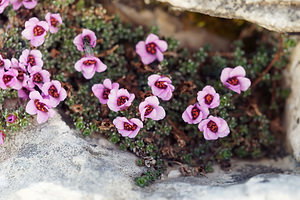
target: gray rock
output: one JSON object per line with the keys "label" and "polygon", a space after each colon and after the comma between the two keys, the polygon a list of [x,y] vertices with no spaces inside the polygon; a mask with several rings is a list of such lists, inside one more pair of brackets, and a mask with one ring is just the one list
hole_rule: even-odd
{"label": "gray rock", "polygon": [[293,51],[292,55],[290,59],[290,63],[286,71],[285,76],[286,84],[291,87],[291,92],[287,100],[285,112],[285,122],[287,133],[288,143],[292,151],[294,156],[299,163],[300,161],[300,88],[299,90],[300,82],[299,78],[300,74],[300,44],[299,42]]}
{"label": "gray rock", "polygon": [[[66,199],[87,198],[96,194],[99,199],[113,196],[113,198],[121,199],[128,198],[135,199],[139,194],[133,189],[136,187],[133,182],[133,178],[142,172],[144,168],[140,168],[135,165],[136,157],[130,153],[119,150],[112,144],[104,139],[100,139],[97,144],[93,144],[79,137],[79,134],[72,130],[63,122],[57,113],[55,118],[51,119],[48,123],[41,125],[36,128],[19,133],[9,134],[8,140],[0,149],[0,199]],[[33,198],[29,198],[33,194]]]}
{"label": "gray rock", "polygon": [[169,3],[177,8],[201,13],[216,17],[242,19],[258,24],[270,30],[281,32],[300,32],[300,12],[299,8],[300,2],[299,0],[235,0],[187,0],[158,0],[160,1]]}
{"label": "gray rock", "polygon": [[[58,114],[44,125],[34,125],[30,128],[20,133],[9,134],[7,142],[0,148],[0,200],[104,200],[122,199],[127,200],[145,199],[153,200],[176,199],[207,199],[211,200],[224,199],[283,199],[287,200],[292,199],[298,200],[300,196],[300,176],[279,174],[285,171],[292,171],[295,167],[295,163],[288,157],[276,161],[264,160],[254,162],[233,160],[231,171],[225,172],[215,166],[215,172],[199,177],[181,177],[177,169],[171,169],[161,180],[147,188],[140,188],[135,185],[133,178],[146,170],[135,165],[136,157],[129,153],[120,150],[112,144],[104,139],[88,139],[80,138],[78,133],[68,127]],[[263,175],[255,176],[262,173],[268,173]]]}

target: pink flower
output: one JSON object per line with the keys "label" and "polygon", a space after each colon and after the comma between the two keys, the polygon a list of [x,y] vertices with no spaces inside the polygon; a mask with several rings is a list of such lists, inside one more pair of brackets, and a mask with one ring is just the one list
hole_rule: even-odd
{"label": "pink flower", "polygon": [[12,57],[11,64],[12,62],[11,68],[17,70],[18,74],[16,77],[17,80],[15,85],[14,88],[18,90],[22,88],[23,87],[27,86],[27,81],[29,78],[27,74],[26,76],[27,71],[24,65],[19,63],[17,59],[13,58]]}
{"label": "pink flower", "polygon": [[18,97],[24,99],[29,99],[29,96],[30,92],[35,91],[34,89],[28,86],[24,86],[26,87],[22,87],[22,88],[18,90]]}
{"label": "pink flower", "polygon": [[160,40],[158,36],[154,34],[150,33],[152,34],[149,34],[145,41],[140,41],[136,46],[136,52],[141,58],[142,62],[146,65],[147,65],[151,63],[156,59],[161,62],[164,58],[163,52],[164,52],[167,50],[168,46],[167,42],[163,40]]}
{"label": "pink flower", "polygon": [[83,29],[82,33],[78,35],[74,38],[73,42],[76,46],[79,51],[84,51],[84,40],[88,41],[93,49],[96,45],[97,39],[95,33],[92,31],[88,29]]}
{"label": "pink flower", "polygon": [[0,71],[2,68],[2,70],[6,69],[7,71],[9,69],[11,65],[11,61],[8,59],[4,59],[1,55],[0,53]]}
{"label": "pink flower", "polygon": [[6,135],[1,129],[0,132],[0,145],[1,145],[5,142],[6,136]]}
{"label": "pink flower", "polygon": [[75,65],[75,69],[79,72],[81,72],[82,70],[83,75],[86,79],[90,79],[94,76],[95,72],[102,72],[106,70],[107,68],[107,67],[101,60],[94,56],[88,56],[82,58],[78,61],[77,61]]}
{"label": "pink flower", "polygon": [[31,41],[31,44],[35,47],[42,45],[44,43],[45,37],[49,29],[48,23],[44,21],[40,21],[35,17],[32,18],[25,22],[25,30],[22,31],[22,36]]}
{"label": "pink flower", "polygon": [[221,77],[221,81],[225,86],[233,91],[239,93],[239,95],[241,91],[245,91],[250,87],[251,83],[250,79],[246,78],[245,77],[246,73],[243,67],[242,66],[238,66],[234,68],[225,68],[222,70]]}
{"label": "pink flower", "polygon": [[129,93],[127,90],[122,88],[123,89],[113,89],[111,90],[109,95],[108,96],[108,100],[107,104],[109,108],[113,111],[118,112],[119,110],[123,110],[130,106],[133,101],[135,97],[136,96],[132,93]]}
{"label": "pink flower", "polygon": [[8,88],[6,87],[10,87],[14,89],[18,89],[16,88],[15,88],[17,80],[16,78],[18,74],[17,70],[13,69],[9,69],[9,70],[5,72],[4,70],[0,70],[0,87],[4,90]]}
{"label": "pink flower", "polygon": [[54,14],[48,13],[47,13],[45,17],[46,20],[50,28],[49,30],[51,33],[55,33],[58,32],[58,27],[61,23],[62,25],[62,19],[59,13]]}
{"label": "pink flower", "polygon": [[33,9],[37,4],[37,0],[10,0],[11,4],[13,5],[13,9],[16,10],[18,10],[21,6],[23,4],[25,8],[29,9]]}
{"label": "pink flower", "polygon": [[210,116],[206,119],[200,122],[198,126],[199,130],[204,133],[204,138],[207,140],[215,140],[221,137],[221,138],[227,136],[230,132],[227,122],[223,119],[218,117]]}
{"label": "pink flower", "polygon": [[6,119],[7,122],[9,123],[13,123],[17,120],[17,116],[13,114],[9,114],[7,118]]}
{"label": "pink flower", "polygon": [[47,121],[49,117],[53,117],[55,112],[53,111],[55,110],[51,109],[51,104],[48,99],[43,99],[43,98],[39,93],[38,91],[34,91],[29,94],[30,100],[26,106],[26,112],[30,114],[30,115],[34,115],[37,114],[37,120],[39,124],[43,123]]}
{"label": "pink flower", "polygon": [[164,118],[166,114],[166,113],[163,107],[161,106],[159,106],[159,101],[157,97],[155,96],[150,96],[145,99],[145,101],[141,102],[139,106],[139,113],[140,111],[142,121],[144,121],[145,118],[150,118],[154,120],[160,120]]}
{"label": "pink flower", "polygon": [[143,128],[143,122],[136,118],[128,119],[124,117],[118,117],[113,120],[113,123],[118,130],[119,133],[124,137],[134,138],[138,133],[141,128]]}
{"label": "pink flower", "polygon": [[209,114],[209,111],[207,107],[205,106],[201,106],[197,103],[193,104],[195,105],[189,105],[183,113],[182,115],[182,119],[189,124],[196,124],[200,123],[203,119],[206,119]]}
{"label": "pink flower", "polygon": [[174,91],[175,87],[171,84],[172,82],[168,77],[162,76],[155,74],[148,77],[148,84],[151,88],[153,95],[157,96],[163,100],[166,101],[170,100],[172,96],[172,92]]}
{"label": "pink flower", "polygon": [[67,93],[65,89],[62,87],[60,82],[56,80],[52,80],[51,82],[47,82],[43,85],[42,89],[41,89],[44,95],[49,97],[50,102],[52,107],[55,107],[62,101],[67,97]]}
{"label": "pink flower", "polygon": [[42,67],[43,65],[42,57],[42,53],[38,50],[30,50],[27,49],[23,50],[22,54],[19,59],[20,63],[24,65],[25,66],[27,66],[29,74],[31,72],[31,68],[35,66],[37,66]]}
{"label": "pink flower", "polygon": [[220,102],[220,97],[218,93],[216,93],[215,89],[211,86],[207,85],[209,86],[204,87],[203,90],[198,92],[197,95],[197,99],[200,105],[201,106],[205,106],[209,108],[215,108],[219,106]]}
{"label": "pink flower", "polygon": [[46,70],[42,70],[42,68],[37,66],[33,67],[32,66],[32,70],[30,74],[30,77],[28,81],[28,86],[32,88],[36,85],[40,88],[42,88],[43,84],[47,82],[50,82],[50,73]]}
{"label": "pink flower", "polygon": [[101,104],[107,104],[108,100],[108,97],[111,91],[111,90],[115,89],[119,89],[119,84],[117,83],[112,83],[110,79],[105,79],[103,82],[103,84],[96,84],[92,86],[92,90],[94,94],[99,100]]}
{"label": "pink flower", "polygon": [[2,14],[5,9],[9,4],[9,0],[1,0],[0,3],[0,14]]}

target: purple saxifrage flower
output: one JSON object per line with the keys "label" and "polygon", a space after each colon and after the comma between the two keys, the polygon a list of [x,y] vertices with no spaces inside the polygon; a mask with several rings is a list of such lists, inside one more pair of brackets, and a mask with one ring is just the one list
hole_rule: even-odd
{"label": "purple saxifrage flower", "polygon": [[108,100],[107,104],[109,108],[113,111],[117,112],[120,110],[124,110],[128,107],[130,106],[133,101],[135,97],[136,96],[132,93],[129,93],[127,90],[122,88],[123,89],[115,89],[111,90],[109,95],[108,96]]}
{"label": "purple saxifrage flower", "polygon": [[60,82],[56,80],[52,80],[51,82],[47,82],[43,84],[42,89],[41,89],[44,95],[48,97],[49,97],[50,103],[52,107],[55,107],[62,101],[67,97],[67,93],[65,89],[62,87]]}
{"label": "purple saxifrage flower", "polygon": [[149,34],[145,41],[140,41],[136,46],[136,52],[141,58],[142,62],[146,65],[150,64],[151,63],[156,59],[161,62],[164,58],[163,52],[164,52],[167,50],[168,46],[167,42],[163,40],[160,40],[158,36],[154,34]]}
{"label": "purple saxifrage flower", "polygon": [[2,70],[6,69],[7,71],[11,66],[11,61],[8,59],[4,59],[0,53],[0,71],[2,68]]}
{"label": "purple saxifrage flower", "polygon": [[218,117],[210,116],[206,119],[200,122],[198,126],[199,129],[202,133],[203,131],[204,138],[207,140],[215,140],[219,138],[219,137],[223,137],[227,136],[230,132],[227,122],[223,119]]}
{"label": "purple saxifrage flower", "polygon": [[16,89],[18,90],[22,88],[23,87],[27,86],[27,81],[29,78],[27,74],[26,73],[27,71],[24,65],[19,63],[17,59],[13,58],[12,58],[11,62],[12,66],[11,64],[11,69],[15,69],[18,73],[18,75],[16,77],[17,80],[15,84],[14,89]]}
{"label": "purple saxifrage flower", "polygon": [[0,145],[1,145],[5,142],[6,136],[6,135],[1,129],[0,132]]}
{"label": "purple saxifrage flower", "polygon": [[28,86],[22,87],[22,88],[18,90],[18,97],[22,99],[29,99],[29,96],[30,92],[34,91],[36,90],[32,88],[27,85]]}
{"label": "purple saxifrage flower", "polygon": [[157,96],[163,100],[166,101],[170,100],[172,96],[172,92],[174,91],[175,87],[171,84],[172,82],[168,77],[162,76],[155,74],[148,77],[148,84],[151,88],[153,95]]}
{"label": "purple saxifrage flower", "polygon": [[182,115],[182,119],[189,124],[196,124],[200,123],[203,119],[206,119],[209,114],[209,111],[207,107],[203,106],[201,106],[197,103],[193,104],[195,105],[189,105],[183,113]]}
{"label": "purple saxifrage flower", "polygon": [[43,65],[42,57],[42,53],[38,50],[30,50],[26,49],[24,50],[23,50],[22,54],[19,59],[19,62],[25,66],[27,66],[27,69],[30,74],[31,72],[31,68],[35,66],[37,66],[42,67]]}
{"label": "purple saxifrage flower", "polygon": [[13,69],[9,69],[9,70],[5,72],[4,70],[0,70],[0,87],[4,90],[8,87],[10,87],[14,89],[18,89],[16,88],[15,88],[17,80],[16,78],[18,74],[17,70]]}
{"label": "purple saxifrage flower", "polygon": [[80,60],[75,63],[75,67],[76,71],[84,73],[83,74],[83,75],[86,79],[90,79],[94,76],[95,72],[100,72],[98,73],[105,71],[107,68],[107,66],[98,58],[94,56],[87,56],[89,57],[84,57],[80,59]]}
{"label": "purple saxifrage flower", "polygon": [[157,97],[155,96],[150,96],[145,99],[145,101],[141,102],[139,106],[139,110],[141,117],[141,118],[143,122],[145,118],[150,118],[154,120],[159,120],[163,119],[166,115],[166,113],[163,107],[161,106],[159,106],[159,101]]}
{"label": "purple saxifrage flower", "polygon": [[9,4],[9,0],[0,0],[0,14],[2,14],[5,9]]}
{"label": "purple saxifrage flower", "polygon": [[37,66],[33,67],[32,66],[32,70],[30,74],[30,77],[28,81],[28,86],[32,88],[34,88],[35,85],[39,87],[40,88],[42,88],[43,84],[47,82],[50,82],[50,73],[46,70],[42,70],[42,68]]}
{"label": "purple saxifrage flower", "polygon": [[82,33],[76,36],[73,41],[74,45],[76,45],[77,49],[80,51],[84,51],[84,40],[88,41],[91,47],[94,48],[96,46],[97,40],[96,36],[94,32],[88,29],[83,29]]}
{"label": "purple saxifrage flower", "polygon": [[44,21],[40,21],[35,17],[32,18],[25,22],[25,30],[22,31],[22,36],[31,41],[31,44],[35,47],[37,47],[43,44],[44,43],[45,37],[49,29],[49,27],[48,23]]}
{"label": "purple saxifrage flower", "polygon": [[62,19],[59,13],[54,14],[48,13],[47,13],[45,17],[46,20],[50,28],[50,30],[49,28],[50,33],[54,33],[58,32],[58,27],[61,23],[62,25]]}
{"label": "purple saxifrage flower", "polygon": [[242,92],[240,91],[245,91],[250,87],[251,83],[250,79],[249,79],[245,77],[246,73],[243,67],[242,66],[238,66],[234,68],[225,68],[222,70],[221,77],[221,81],[225,86],[231,90],[240,94]]}
{"label": "purple saxifrage flower", "polygon": [[134,138],[138,133],[141,128],[143,128],[143,124],[142,121],[136,118],[128,119],[124,117],[118,117],[113,120],[113,123],[118,130],[119,133],[124,137]]}
{"label": "purple saxifrage flower", "polygon": [[26,106],[26,112],[30,114],[30,115],[34,115],[37,114],[37,120],[39,124],[43,123],[47,121],[49,117],[53,117],[55,112],[53,111],[55,110],[51,109],[51,104],[48,99],[44,99],[39,93],[38,91],[34,91],[29,94],[30,100]]}
{"label": "purple saxifrage flower", "polygon": [[12,124],[13,123],[17,120],[17,116],[13,114],[9,114],[6,119],[7,122]]}
{"label": "purple saxifrage flower", "polygon": [[23,4],[25,8],[29,9],[33,9],[37,4],[37,0],[10,0],[11,4],[13,5],[13,9],[16,10],[18,10]]}
{"label": "purple saxifrage flower", "polygon": [[107,104],[108,100],[108,97],[111,91],[111,90],[115,89],[119,89],[119,84],[117,83],[112,83],[110,79],[105,79],[103,82],[103,84],[96,84],[92,86],[92,90],[94,95],[98,98],[101,104]]}
{"label": "purple saxifrage flower", "polygon": [[197,99],[200,105],[201,106],[205,106],[209,108],[215,108],[219,106],[220,102],[220,97],[218,93],[216,93],[215,89],[211,86],[207,85],[209,86],[205,86],[201,92],[200,90],[197,94]]}

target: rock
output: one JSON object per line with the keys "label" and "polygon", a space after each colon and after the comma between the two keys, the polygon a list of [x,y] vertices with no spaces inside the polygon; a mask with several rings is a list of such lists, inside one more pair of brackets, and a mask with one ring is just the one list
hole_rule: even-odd
{"label": "rock", "polygon": [[288,143],[292,150],[294,156],[299,163],[300,161],[300,87],[300,78],[299,80],[300,72],[300,42],[293,51],[290,59],[290,63],[286,71],[285,78],[287,85],[291,87],[291,92],[288,98],[286,103],[285,114],[285,122],[287,133]]}
{"label": "rock", "polygon": [[162,2],[167,2],[179,9],[187,10],[201,13],[213,16],[232,19],[232,18],[239,19],[243,19],[257,24],[270,30],[281,32],[300,32],[300,12],[299,8],[300,0],[280,0],[282,1],[274,0],[230,0],[226,1],[220,0],[184,0],[186,1],[179,0],[158,0]]}
{"label": "rock", "polygon": [[214,51],[227,51],[230,45],[230,41],[223,38],[203,28],[196,27],[190,28],[184,28],[185,24],[177,17],[173,16],[167,12],[162,9],[157,7],[152,10],[146,9],[139,10],[133,7],[127,6],[127,4],[124,4],[122,0],[118,0],[113,2],[109,1],[106,5],[105,3],[105,8],[107,8],[113,12],[117,12],[121,16],[123,21],[127,21],[131,23],[148,27],[157,26],[159,30],[159,35],[167,37],[173,37],[180,42],[180,46],[188,48],[194,50],[198,49],[209,43]]}
{"label": "rock", "polygon": [[300,186],[300,176],[288,175],[265,174],[256,176],[247,181],[248,182],[232,185],[215,186],[203,185],[199,184],[197,178],[184,178],[173,180],[171,180],[156,184],[151,187],[152,193],[146,195],[146,199],[165,200],[169,199],[176,200],[194,200],[198,199],[205,200],[220,200],[224,199],[237,200],[266,200],[264,199],[281,200],[283,199],[288,200],[298,200],[300,197],[300,191],[296,188]]}
{"label": "rock", "polygon": [[136,187],[132,178],[141,173],[144,169],[135,165],[136,157],[129,153],[118,149],[111,143],[105,139],[101,139],[95,144],[87,141],[80,137],[76,131],[72,130],[63,122],[57,113],[55,117],[48,122],[42,125],[34,124],[33,128],[28,129],[21,133],[17,133],[9,134],[7,142],[0,147],[0,199],[67,199],[89,199],[96,197],[99,199],[110,199],[106,197],[112,197],[118,199],[123,199],[128,198],[135,199],[140,195],[134,190]]}
{"label": "rock", "polygon": [[[298,200],[300,196],[300,177],[296,175],[279,174],[285,171],[292,171],[295,167],[295,163],[288,157],[276,161],[264,160],[255,162],[232,160],[232,170],[227,172],[221,170],[216,166],[214,172],[200,177],[182,177],[175,168],[171,169],[168,175],[161,180],[149,187],[141,188],[135,185],[133,178],[146,170],[137,166],[135,156],[127,152],[122,151],[105,139],[80,138],[78,133],[68,127],[57,113],[55,117],[42,125],[35,124],[30,128],[20,133],[8,134],[8,140],[0,149],[0,200],[77,200],[111,200],[115,199],[132,200],[143,199],[147,200],[184,199],[206,199],[210,200],[225,199],[277,199]],[[261,173],[265,175],[254,176]]]}

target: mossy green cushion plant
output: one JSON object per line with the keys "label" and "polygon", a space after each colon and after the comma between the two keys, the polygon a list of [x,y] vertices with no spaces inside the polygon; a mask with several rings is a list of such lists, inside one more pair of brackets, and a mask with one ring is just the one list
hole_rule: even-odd
{"label": "mossy green cushion plant", "polygon": [[[39,2],[35,8],[25,15],[26,9],[22,8],[15,12],[8,7],[3,14],[8,16],[7,25],[11,26],[0,39],[2,45],[1,52],[7,58],[18,58],[24,49],[29,49],[29,42],[21,37],[25,22],[34,16],[41,20],[45,15],[44,8],[53,13],[60,13],[63,23],[57,33],[48,35],[43,45],[37,48],[42,52],[44,64],[43,68],[49,71],[52,78],[60,81],[67,92],[67,98],[59,107],[72,121],[76,129],[80,130],[83,135],[93,137],[104,136],[124,150],[129,150],[139,157],[137,164],[150,169],[135,180],[139,186],[145,186],[158,179],[168,165],[178,164],[183,175],[198,175],[212,171],[212,164],[219,163],[222,168],[229,168],[231,157],[248,158],[260,158],[266,156],[282,155],[283,150],[280,138],[283,134],[280,128],[281,115],[289,90],[282,87],[282,71],[286,65],[289,47],[295,45],[292,41],[284,37],[278,48],[266,31],[255,31],[255,38],[251,38],[253,46],[246,45],[248,38],[233,43],[230,52],[221,53],[212,51],[209,46],[205,46],[193,52],[179,46],[175,39],[159,36],[157,29],[153,28],[149,30],[145,28],[121,22],[119,16],[108,16],[100,4],[95,4],[91,1],[47,1]],[[121,136],[113,124],[114,119],[125,116],[127,119],[140,118],[138,108],[141,102],[151,95],[151,88],[148,84],[148,77],[153,74],[167,75],[175,88],[169,101],[160,100],[159,105],[164,108],[166,115],[164,119],[157,121],[147,118],[143,121],[143,127],[134,139]],[[206,85],[211,85],[220,96],[220,102],[219,106],[210,110],[213,115],[223,118],[227,122],[231,132],[227,137],[212,141],[207,141],[199,130],[197,125],[187,124],[182,118],[182,114],[188,106],[196,104],[198,91],[202,90]],[[87,80],[74,68],[74,64],[84,55],[73,43],[73,39],[82,32],[83,28],[92,30],[97,38],[96,45],[93,49],[94,56],[100,59],[107,67],[106,71],[94,74],[93,78]],[[135,99],[128,109],[117,112],[111,112],[107,105],[100,104],[99,100],[92,90],[94,84],[103,84],[107,78],[135,95]],[[158,35],[161,40],[166,40],[169,49],[163,53],[164,58],[162,62],[156,61],[147,65],[141,62],[140,57],[136,52],[135,45],[144,40],[151,33]],[[220,80],[221,71],[226,67],[233,68],[240,65],[244,67],[248,78],[253,82],[251,88],[239,95],[225,87]],[[0,94],[7,93],[17,95],[11,90],[0,90]],[[93,6],[85,8],[88,4]]]}

